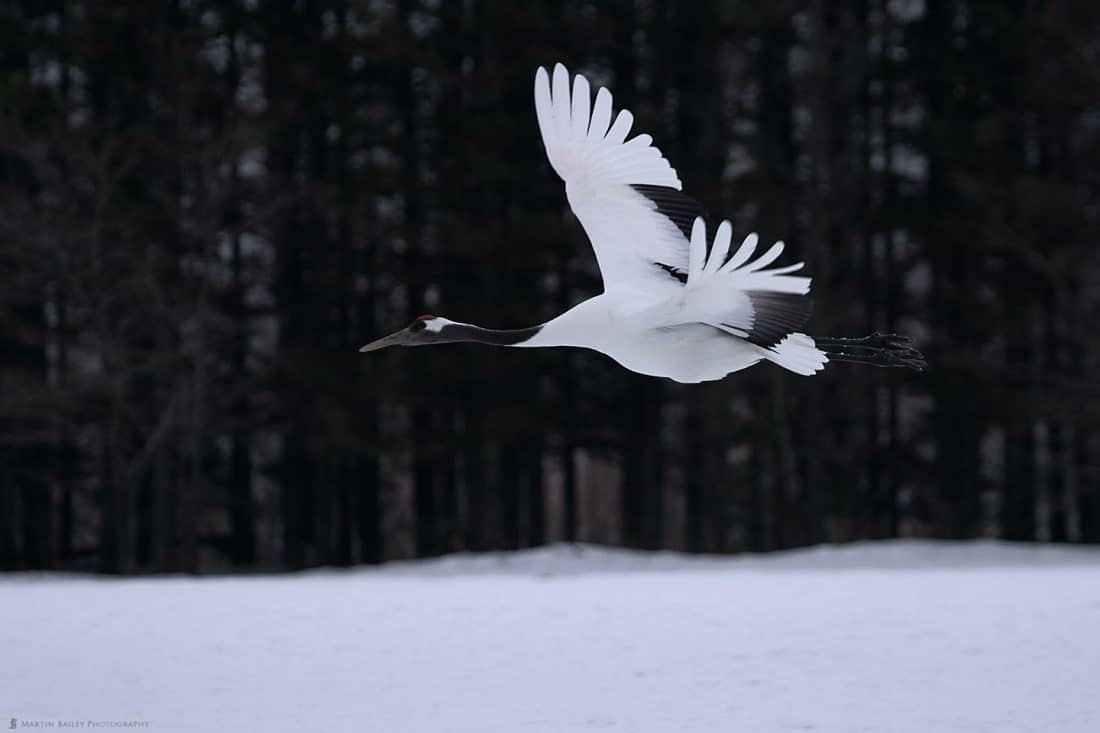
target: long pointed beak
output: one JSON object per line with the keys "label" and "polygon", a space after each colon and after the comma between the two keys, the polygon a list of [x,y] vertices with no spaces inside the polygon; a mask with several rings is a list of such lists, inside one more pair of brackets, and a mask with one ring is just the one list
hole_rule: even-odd
{"label": "long pointed beak", "polygon": [[382,349],[393,346],[406,344],[408,339],[406,330],[402,330],[371,342],[360,348],[359,352],[364,353]]}

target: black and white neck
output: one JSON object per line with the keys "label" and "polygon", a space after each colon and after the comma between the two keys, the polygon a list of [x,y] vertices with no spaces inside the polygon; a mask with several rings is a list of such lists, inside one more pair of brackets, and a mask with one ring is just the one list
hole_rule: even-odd
{"label": "black and white neck", "polygon": [[419,341],[424,344],[435,343],[461,343],[465,342],[501,346],[518,347],[532,345],[531,340],[543,329],[542,325],[516,329],[490,329],[470,324],[451,321],[440,317],[435,317],[421,321],[424,325]]}

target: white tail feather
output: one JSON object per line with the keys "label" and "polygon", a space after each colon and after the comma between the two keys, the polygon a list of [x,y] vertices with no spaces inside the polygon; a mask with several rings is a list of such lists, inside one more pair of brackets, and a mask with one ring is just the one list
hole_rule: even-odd
{"label": "white tail feather", "polygon": [[817,348],[813,339],[806,334],[798,333],[792,333],[774,347],[765,350],[767,359],[772,362],[794,373],[805,376],[809,376],[823,370],[828,358],[825,353]]}

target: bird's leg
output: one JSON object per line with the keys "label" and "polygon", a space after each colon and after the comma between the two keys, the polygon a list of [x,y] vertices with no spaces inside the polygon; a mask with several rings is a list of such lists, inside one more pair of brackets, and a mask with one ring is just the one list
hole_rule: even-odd
{"label": "bird's leg", "polygon": [[815,339],[816,345],[823,350],[830,360],[844,362],[886,367],[908,367],[922,372],[927,366],[923,356],[913,345],[913,339],[896,334],[885,334],[876,332],[868,336],[859,338],[827,338]]}
{"label": "bird's leg", "polygon": [[839,338],[827,337],[814,340],[819,345],[827,345],[832,347],[861,346],[872,348],[892,348],[905,347],[912,348],[913,341],[911,337],[894,334],[885,334],[876,332],[871,335],[859,338]]}

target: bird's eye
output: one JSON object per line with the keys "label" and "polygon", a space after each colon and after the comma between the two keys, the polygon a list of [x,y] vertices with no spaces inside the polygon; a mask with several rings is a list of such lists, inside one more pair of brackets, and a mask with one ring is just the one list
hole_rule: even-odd
{"label": "bird's eye", "polygon": [[426,328],[426,322],[422,320],[416,320],[410,325],[409,330],[415,332]]}

